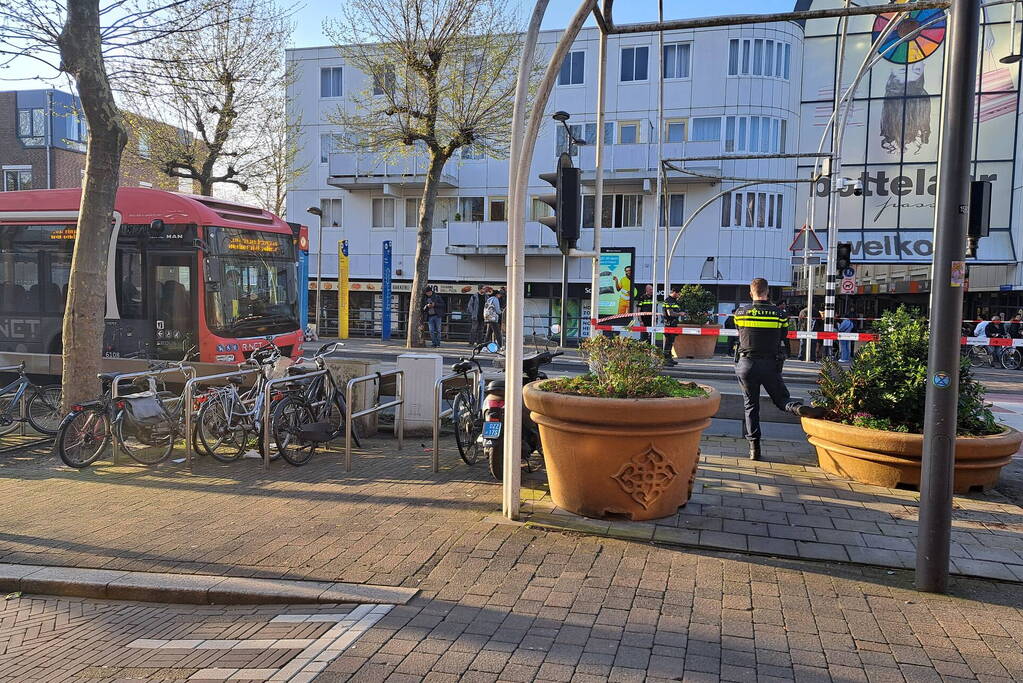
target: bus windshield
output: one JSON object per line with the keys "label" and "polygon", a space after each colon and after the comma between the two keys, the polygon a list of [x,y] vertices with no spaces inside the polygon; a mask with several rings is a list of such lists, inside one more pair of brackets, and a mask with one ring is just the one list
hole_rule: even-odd
{"label": "bus windshield", "polygon": [[215,334],[228,337],[256,336],[293,331],[300,328],[295,248],[291,235],[220,227],[208,227],[207,232],[210,254],[206,261],[207,324]]}

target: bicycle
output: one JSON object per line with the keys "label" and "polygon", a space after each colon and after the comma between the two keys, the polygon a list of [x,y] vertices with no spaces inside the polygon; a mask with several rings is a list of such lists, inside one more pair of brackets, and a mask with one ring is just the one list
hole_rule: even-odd
{"label": "bicycle", "polygon": [[973,367],[992,367],[994,355],[987,346],[970,346],[967,355]]}
{"label": "bicycle", "polygon": [[462,383],[456,391],[452,404],[452,419],[455,429],[455,438],[460,456],[469,467],[475,464],[482,452],[482,444],[480,438],[483,428],[483,409],[482,382],[471,381],[469,375],[475,365],[482,379],[482,368],[476,357],[481,350],[486,349],[496,352],[496,343],[475,345],[469,358],[461,358],[451,367],[455,373],[462,375]]}
{"label": "bicycle", "polygon": [[[98,376],[111,385],[97,401],[75,405],[59,425],[55,447],[60,458],[68,466],[81,469],[90,465],[102,456],[108,445],[118,448],[140,464],[154,465],[168,458],[179,436],[183,420],[182,397],[167,391],[164,382],[156,380],[156,374],[175,369],[186,375],[193,373],[183,360],[175,362],[150,363],[148,374],[135,378],[133,383],[140,391],[114,397],[113,383],[120,373],[102,373]],[[144,381],[146,387],[140,388],[139,383]]]}
{"label": "bicycle", "polygon": [[256,365],[260,370],[252,387],[243,393],[238,390],[244,378],[230,377],[226,386],[214,388],[197,400],[201,405],[196,418],[196,435],[204,451],[220,462],[229,463],[238,459],[245,451],[251,437],[257,437],[257,449],[262,455],[263,447],[263,429],[272,427],[277,447],[277,454],[270,454],[272,460],[285,451],[288,445],[287,437],[292,432],[279,430],[278,425],[286,419],[311,421],[311,414],[302,413],[296,416],[283,412],[280,403],[283,394],[273,397],[275,404],[270,425],[263,425],[264,390],[273,368],[282,357],[279,348],[269,340],[267,344],[253,352],[247,363]]}
{"label": "bicycle", "polygon": [[0,368],[4,372],[14,370],[18,371],[18,377],[0,390],[0,436],[8,434],[16,428],[19,423],[27,422],[35,431],[51,436],[56,434],[62,421],[61,406],[62,393],[60,385],[35,385],[28,378],[25,372],[25,362],[18,365]]}
{"label": "bicycle", "polygon": [[[283,395],[275,408],[275,415],[280,411],[281,419],[280,430],[290,432],[294,438],[287,443],[289,447],[280,449],[280,455],[290,464],[297,466],[305,465],[311,458],[318,444],[331,441],[344,435],[347,406],[344,395],[335,382],[329,371],[326,375],[319,375],[309,378],[304,391],[293,389]],[[333,342],[322,346],[312,357],[300,359],[288,369],[288,374],[297,380],[306,374],[326,369],[326,357],[338,349],[340,342]],[[355,421],[351,424],[353,441],[361,448],[361,442]],[[300,418],[307,413],[313,416],[311,422],[303,423]],[[310,362],[316,365],[315,370],[301,365]]]}

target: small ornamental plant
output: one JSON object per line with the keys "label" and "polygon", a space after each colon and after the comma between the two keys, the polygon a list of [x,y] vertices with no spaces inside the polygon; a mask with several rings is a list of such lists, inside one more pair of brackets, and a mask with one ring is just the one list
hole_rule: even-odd
{"label": "small ornamental plant", "polygon": [[684,325],[706,325],[715,321],[711,315],[717,304],[716,296],[711,292],[698,284],[688,284],[681,287],[678,299],[678,304],[681,310],[680,323]]}
{"label": "small ornamental plant", "polygon": [[650,344],[624,337],[609,337],[599,336],[583,341],[581,348],[588,360],[591,371],[585,375],[547,380],[538,386],[543,390],[557,393],[591,397],[628,399],[636,398],[697,397],[707,396],[707,392],[696,384],[661,375],[662,357]]}
{"label": "small ornamental plant", "polygon": [[[923,430],[928,373],[927,369],[929,336],[928,321],[917,312],[901,305],[897,310],[885,312],[875,324],[876,341],[866,345],[854,358],[848,370],[829,358],[822,363],[818,381],[818,389],[811,393],[813,403],[826,409],[829,420],[870,429],[921,434]],[[964,358],[960,369],[957,435],[962,436],[981,436],[1002,432],[984,398],[985,387],[973,376],[968,359]]]}

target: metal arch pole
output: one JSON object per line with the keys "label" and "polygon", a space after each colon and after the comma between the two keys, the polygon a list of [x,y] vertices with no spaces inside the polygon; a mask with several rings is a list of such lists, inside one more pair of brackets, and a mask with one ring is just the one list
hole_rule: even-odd
{"label": "metal arch pole", "polygon": [[[649,321],[639,315],[640,325],[656,326],[658,309],[657,298],[658,287],[659,243],[661,239],[661,226],[662,212],[667,209],[663,204],[661,162],[663,154],[664,120],[664,36],[663,31],[658,31],[657,80],[658,84],[657,101],[657,123],[655,128],[657,137],[657,161],[658,171],[655,188],[654,223],[652,251],[651,280],[653,291],[653,297],[650,306],[651,315]],[[658,0],[658,21],[663,23],[663,0]],[[656,347],[656,333],[649,333],[650,343]]]}
{"label": "metal arch pole", "polygon": [[509,223],[507,279],[509,294],[506,363],[505,367],[506,395],[503,476],[503,514],[513,520],[519,518],[521,478],[520,462],[522,415],[523,410],[521,377],[524,328],[523,308],[525,263],[524,244],[524,202],[534,147],[530,142],[537,139],[545,107],[562,62],[583,25],[595,6],[596,0],[584,0],[561,37],[541,80],[535,96],[528,124],[524,120],[526,102],[529,96],[529,75],[540,25],[549,0],[538,0],[524,42],[518,77],[512,123],[513,144],[509,186],[512,197],[512,219]]}
{"label": "metal arch pole", "polygon": [[[590,321],[599,320],[599,296],[601,266],[600,255],[602,238],[603,200],[603,183],[604,179],[603,162],[605,147],[604,133],[605,121],[607,50],[607,33],[602,26],[599,33],[598,54],[597,93],[597,134],[595,154],[595,192],[594,197],[593,258],[592,263],[590,301]],[[599,333],[591,321],[590,328],[590,336],[595,338]],[[609,3],[605,0],[605,10]]]}
{"label": "metal arch pole", "polygon": [[916,587],[922,591],[945,592],[948,583],[960,369],[959,340],[962,322],[963,287],[952,279],[953,268],[963,265],[969,207],[969,190],[980,20],[980,0],[956,0],[952,7],[945,55],[935,219],[935,247],[931,272],[932,282],[928,376],[925,405],[924,435],[916,566]]}

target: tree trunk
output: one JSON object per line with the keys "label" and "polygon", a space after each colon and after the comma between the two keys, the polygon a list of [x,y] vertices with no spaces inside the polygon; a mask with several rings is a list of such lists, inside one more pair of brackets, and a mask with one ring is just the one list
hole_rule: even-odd
{"label": "tree trunk", "polygon": [[80,210],[69,278],[67,300],[62,332],[63,354],[63,408],[66,412],[70,405],[95,398],[101,392],[97,373],[101,371],[107,272],[107,258],[112,229],[112,219],[119,178],[121,156],[128,137],[113,96],[105,69],[101,46],[99,0],[68,0],[66,23],[58,39],[63,69],[74,76],[90,132]]}
{"label": "tree trunk", "polygon": [[414,274],[411,291],[407,336],[407,348],[411,348],[423,346],[423,337],[421,327],[423,321],[422,310],[424,303],[423,288],[429,284],[429,269],[432,246],[432,230],[435,206],[440,179],[447,157],[434,151],[431,154],[431,161],[424,185],[420,213]]}

